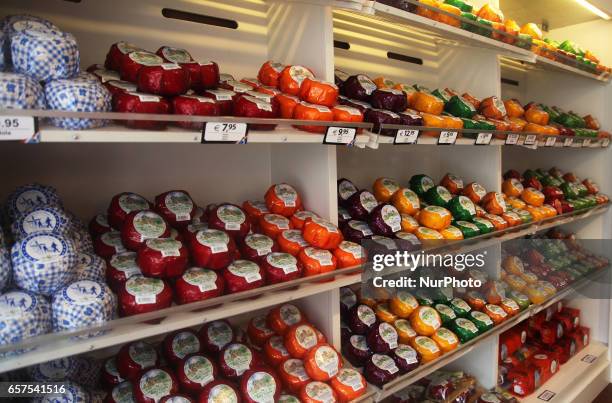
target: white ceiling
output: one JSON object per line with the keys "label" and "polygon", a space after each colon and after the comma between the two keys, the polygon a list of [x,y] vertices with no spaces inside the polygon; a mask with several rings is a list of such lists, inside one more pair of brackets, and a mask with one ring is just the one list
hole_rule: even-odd
{"label": "white ceiling", "polygon": [[[521,25],[528,22],[534,22],[540,25],[544,20],[548,21],[549,30],[599,19],[599,17],[587,10],[574,0],[499,0],[501,9],[502,9],[506,18],[511,18],[517,20]],[[588,0],[594,5],[612,15],[612,0]]]}

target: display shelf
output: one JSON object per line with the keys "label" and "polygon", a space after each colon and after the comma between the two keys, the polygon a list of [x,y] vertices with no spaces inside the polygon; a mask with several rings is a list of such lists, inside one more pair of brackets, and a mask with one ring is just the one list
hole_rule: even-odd
{"label": "display shelf", "polygon": [[[576,292],[594,282],[602,275],[602,270],[591,274],[577,281],[548,299],[544,303],[537,305],[531,305],[521,313],[509,319],[485,333],[482,334],[466,343],[461,344],[457,349],[443,355],[439,358],[424,365],[418,367],[414,370],[400,377],[378,389],[377,393],[373,397],[374,401],[379,402],[439,369],[444,367],[471,352],[478,344],[497,336],[524,321],[530,318],[559,301],[570,297]],[[603,346],[605,350],[607,354],[607,347]],[[559,400],[564,402],[569,400]],[[365,399],[360,401],[365,402]]]}
{"label": "display shelf", "polygon": [[560,371],[529,396],[519,399],[524,403],[536,403],[544,401],[552,402],[583,403],[591,402],[608,383],[608,375],[610,362],[608,358],[608,347],[602,343],[592,340],[590,344],[560,367]]}
{"label": "display shelf", "polygon": [[563,63],[541,56],[537,55],[536,57],[535,64],[538,67],[545,70],[557,71],[567,73],[584,77],[605,83],[608,83],[610,80],[610,75],[601,75],[593,73],[577,68],[567,64]]}
{"label": "display shelf", "polygon": [[[157,311],[119,319],[108,322],[100,326],[58,333],[52,333],[25,340],[18,344],[1,346],[0,351],[35,348],[20,355],[4,358],[0,362],[0,373],[9,371],[60,358],[97,350],[132,341],[167,333],[171,331],[199,325],[208,322],[271,307],[276,305],[326,292],[355,282],[355,276],[359,277],[360,267],[355,267],[315,276],[303,278],[289,282],[273,285],[185,305],[179,305]],[[75,338],[74,336],[105,330],[103,335],[91,338]],[[152,324],[146,322],[158,319],[159,323]]]}

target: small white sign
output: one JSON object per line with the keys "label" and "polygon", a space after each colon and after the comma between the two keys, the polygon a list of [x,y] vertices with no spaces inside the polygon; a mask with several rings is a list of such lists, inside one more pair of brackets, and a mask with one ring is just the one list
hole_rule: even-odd
{"label": "small white sign", "polygon": [[2,115],[4,116],[0,116],[0,140],[25,140],[31,138],[35,133],[36,129],[35,118],[24,116],[19,117]]}
{"label": "small white sign", "polygon": [[580,360],[589,364],[591,364],[597,360],[597,357],[589,354],[587,354]]}
{"label": "small white sign", "polygon": [[347,145],[353,143],[355,138],[357,129],[355,128],[338,127],[330,126],[327,130],[324,139],[323,144],[340,144]]}
{"label": "small white sign", "polygon": [[557,393],[547,390],[546,390],[536,397],[540,400],[546,401],[550,401],[556,394]]}
{"label": "small white sign", "polygon": [[590,147],[591,145],[591,139],[589,138],[585,138],[587,139],[584,139],[582,143],[582,147]]}
{"label": "small white sign", "polygon": [[554,137],[547,137],[544,145],[547,147],[553,147],[556,143],[556,138]]}
{"label": "small white sign", "polygon": [[457,137],[458,133],[453,131],[442,131],[439,136],[438,143],[438,144],[445,145],[451,145],[455,144]]}
{"label": "small white sign", "polygon": [[478,133],[475,143],[477,145],[489,145],[492,139],[492,133]]}
{"label": "small white sign", "polygon": [[537,136],[534,134],[529,134],[525,137],[523,145],[532,145],[536,144],[537,140]]}
{"label": "small white sign", "polygon": [[604,147],[608,147],[610,142],[610,139],[606,138],[604,138],[601,142],[601,146]]}
{"label": "small white sign", "polygon": [[237,143],[242,141],[247,136],[248,125],[245,123],[232,123],[210,122],[206,122],[202,139],[202,142],[220,142]]}
{"label": "small white sign", "polygon": [[569,137],[568,137],[564,139],[563,146],[566,147],[571,147],[573,144],[573,138]]}
{"label": "small white sign", "polygon": [[419,130],[400,129],[396,133],[395,139],[394,140],[394,144],[416,144],[418,139],[419,134]]}
{"label": "small white sign", "polygon": [[519,134],[513,133],[509,134],[507,134],[507,135],[505,143],[507,145],[516,145],[518,142],[519,138]]}

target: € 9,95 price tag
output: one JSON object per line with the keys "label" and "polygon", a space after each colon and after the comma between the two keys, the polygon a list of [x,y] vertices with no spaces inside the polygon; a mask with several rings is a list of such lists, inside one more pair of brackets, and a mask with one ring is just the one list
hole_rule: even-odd
{"label": "\u20ac 9,95 price tag", "polygon": [[416,144],[418,139],[419,134],[419,130],[401,129],[396,132],[395,140],[394,138],[394,144]]}
{"label": "\u20ac 9,95 price tag", "polygon": [[451,145],[455,144],[457,137],[458,133],[454,131],[442,131],[439,136],[438,143],[440,145]]}
{"label": "\u20ac 9,95 price tag", "polygon": [[349,145],[355,140],[357,129],[355,128],[340,127],[330,126],[327,130],[324,139],[323,143],[326,144]]}
{"label": "\u20ac 9,95 price tag", "polygon": [[248,126],[246,123],[232,123],[210,122],[206,122],[204,128],[202,139],[202,143],[209,142],[218,142],[237,143],[242,141],[247,136]]}
{"label": "\u20ac 9,95 price tag", "polygon": [[36,132],[36,123],[34,117],[23,116],[19,117],[11,116],[0,116],[0,140],[25,140],[31,138]]}

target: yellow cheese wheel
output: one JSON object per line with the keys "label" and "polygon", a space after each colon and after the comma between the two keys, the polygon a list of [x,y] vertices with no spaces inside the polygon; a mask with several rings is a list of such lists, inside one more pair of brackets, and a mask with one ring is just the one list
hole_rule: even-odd
{"label": "yellow cheese wheel", "polygon": [[389,303],[389,307],[392,313],[396,315],[400,318],[409,318],[413,311],[418,308],[419,305],[416,299],[413,295],[406,291],[400,290],[390,299]]}
{"label": "yellow cheese wheel", "polygon": [[427,306],[420,306],[414,310],[410,316],[410,323],[413,329],[420,335],[427,336],[431,336],[441,325],[441,321],[440,317],[438,313],[434,308]]}
{"label": "yellow cheese wheel", "polygon": [[526,207],[526,203],[520,199],[519,199],[515,197],[509,197],[506,202],[511,208],[516,209],[523,209]]}
{"label": "yellow cheese wheel", "polygon": [[510,197],[519,197],[523,191],[524,187],[518,179],[514,178],[510,178],[503,181],[502,186],[502,192],[506,195]]}
{"label": "yellow cheese wheel", "polygon": [[375,310],[376,316],[380,321],[390,323],[392,323],[399,318],[394,314],[392,313],[387,303],[381,303],[376,306]]}
{"label": "yellow cheese wheel", "polygon": [[424,363],[434,360],[442,355],[442,352],[440,348],[437,343],[428,337],[422,336],[416,336],[412,341],[411,346],[418,352],[421,357],[421,362]]}
{"label": "yellow cheese wheel", "polygon": [[459,341],[456,335],[451,331],[442,327],[437,329],[431,337],[433,341],[435,341],[443,352],[446,353],[453,350],[457,348]]}
{"label": "yellow cheese wheel", "polygon": [[401,188],[393,194],[391,198],[391,203],[396,207],[399,212],[403,214],[407,214],[413,216],[420,208],[420,202],[418,196],[415,192],[408,188]]}
{"label": "yellow cheese wheel", "polygon": [[436,230],[441,230],[446,228],[450,225],[452,217],[450,211],[442,207],[436,206],[428,206],[421,210],[418,216],[419,223],[423,226]]}
{"label": "yellow cheese wheel", "polygon": [[460,240],[464,239],[463,234],[458,228],[451,225],[451,226],[448,227],[440,231],[440,233],[443,237],[444,239],[449,240]]}
{"label": "yellow cheese wheel", "polygon": [[419,225],[418,221],[413,217],[412,216],[407,214],[401,213],[401,225],[402,231],[413,233],[418,229]]}
{"label": "yellow cheese wheel", "polygon": [[373,185],[373,192],[376,199],[380,202],[388,202],[391,198],[394,193],[399,190],[399,185],[395,180],[388,178],[381,177],[376,180]]}
{"label": "yellow cheese wheel", "polygon": [[505,257],[502,263],[502,267],[509,273],[521,275],[525,271],[523,263],[519,257],[510,255]]}
{"label": "yellow cheese wheel", "polygon": [[436,230],[425,227],[420,227],[413,233],[421,240],[442,240],[444,239],[440,232],[436,231]]}
{"label": "yellow cheese wheel", "polygon": [[404,319],[397,319],[393,324],[398,334],[398,339],[401,344],[406,344],[410,345],[413,339],[418,336],[415,330],[413,329],[408,320]]}
{"label": "yellow cheese wheel", "polygon": [[522,192],[521,196],[522,200],[526,202],[529,205],[538,207],[543,205],[545,198],[544,194],[538,190],[532,187],[528,187]]}

